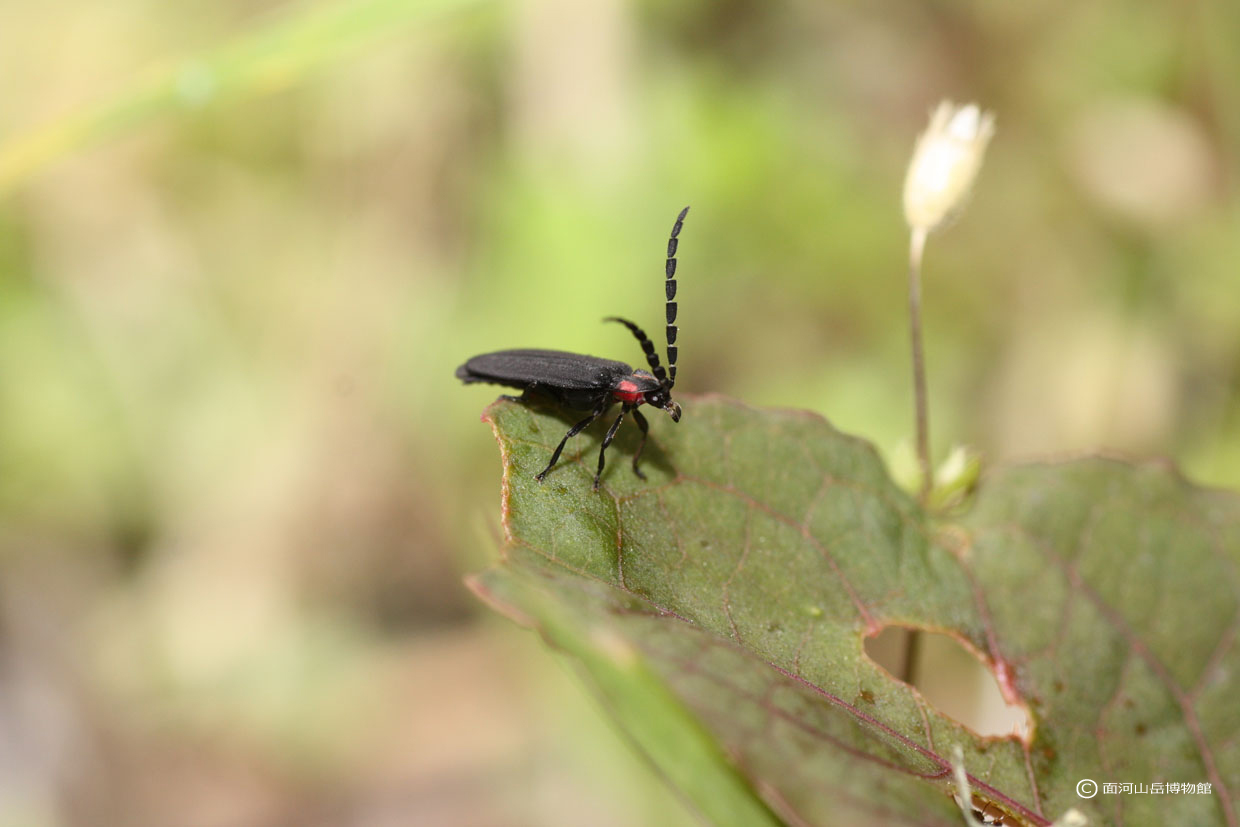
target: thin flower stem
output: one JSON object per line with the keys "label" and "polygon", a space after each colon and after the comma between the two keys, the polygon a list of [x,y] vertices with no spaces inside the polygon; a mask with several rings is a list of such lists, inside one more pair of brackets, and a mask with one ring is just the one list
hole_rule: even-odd
{"label": "thin flower stem", "polygon": [[922,477],[920,489],[920,498],[923,505],[928,501],[933,485],[933,469],[931,463],[929,441],[929,423],[921,323],[921,267],[926,237],[925,228],[912,229],[910,244],[909,295],[910,323],[914,382],[917,453]]}
{"label": "thin flower stem", "polygon": [[906,637],[904,655],[899,677],[904,683],[916,686],[915,673],[920,657],[921,643],[921,631],[917,629],[909,629]]}

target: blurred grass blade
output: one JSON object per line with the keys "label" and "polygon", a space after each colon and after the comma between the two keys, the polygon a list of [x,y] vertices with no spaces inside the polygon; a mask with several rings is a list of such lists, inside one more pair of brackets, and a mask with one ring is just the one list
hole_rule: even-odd
{"label": "blurred grass blade", "polygon": [[400,27],[482,5],[485,0],[337,0],[325,3],[296,4],[280,11],[259,28],[244,33],[214,49],[150,71],[108,99],[0,143],[0,196],[7,194],[44,167],[66,155],[168,113],[204,106],[222,100],[236,100],[267,94],[296,85],[317,68],[344,57]]}
{"label": "blurred grass blade", "polygon": [[718,827],[777,827],[782,823],[761,800],[720,749],[712,733],[708,732],[665,686],[661,677],[652,671],[636,647],[607,627],[586,625],[541,588],[536,578],[490,569],[468,579],[469,587],[492,607],[526,626],[537,626],[546,641],[580,665],[580,674],[643,756],[709,823]]}

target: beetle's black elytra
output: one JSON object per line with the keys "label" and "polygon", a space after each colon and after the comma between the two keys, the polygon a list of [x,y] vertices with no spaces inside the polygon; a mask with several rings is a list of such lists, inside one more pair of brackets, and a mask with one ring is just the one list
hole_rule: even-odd
{"label": "beetle's black elytra", "polygon": [[548,464],[535,478],[541,483],[556,464],[568,440],[586,428],[618,401],[621,405],[621,411],[608,430],[601,445],[593,489],[597,491],[605,462],[605,453],[625,417],[631,414],[643,434],[632,461],[633,472],[641,479],[646,478],[637,466],[648,435],[648,422],[637,408],[644,403],[665,410],[675,423],[681,418],[681,408],[669,395],[676,379],[677,349],[676,255],[679,235],[689,208],[685,207],[677,217],[669,237],[665,270],[667,371],[660,363],[654,344],[641,328],[631,321],[617,317],[605,318],[624,325],[638,339],[651,371],[635,370],[626,363],[561,351],[537,349],[512,349],[474,356],[456,370],[456,377],[466,383],[487,383],[522,389],[521,397],[505,397],[523,402],[534,391],[543,393],[570,410],[590,410],[589,415],[571,427],[554,451]]}

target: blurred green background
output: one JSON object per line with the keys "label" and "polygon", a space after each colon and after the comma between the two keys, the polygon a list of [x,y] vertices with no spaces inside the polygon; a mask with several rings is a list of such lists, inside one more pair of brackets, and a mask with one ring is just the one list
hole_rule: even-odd
{"label": "blurred green background", "polygon": [[693,823],[688,808],[647,774],[572,675],[529,635],[486,613],[460,583],[497,553],[499,462],[480,413],[495,390],[458,385],[452,370],[469,355],[503,347],[554,347],[639,362],[628,332],[599,320],[618,313],[659,329],[663,246],[677,208],[693,205],[681,242],[679,392],[722,392],[758,405],[807,407],[876,442],[898,472],[910,466],[911,414],[901,182],[914,140],[938,99],[975,100],[996,113],[998,129],[968,211],[928,246],[924,285],[932,432],[937,456],[968,442],[993,461],[1097,451],[1170,457],[1198,482],[1240,487],[1240,6],[1233,2],[696,2],[401,0],[309,3],[3,2],[0,65],[0,825],[616,825]]}

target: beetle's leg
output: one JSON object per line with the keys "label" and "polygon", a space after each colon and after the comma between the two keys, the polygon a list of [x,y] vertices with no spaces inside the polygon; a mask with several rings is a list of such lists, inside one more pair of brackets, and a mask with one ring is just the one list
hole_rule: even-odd
{"label": "beetle's leg", "polygon": [[568,440],[587,427],[606,410],[606,403],[601,403],[589,416],[572,426],[556,448],[547,466],[534,478],[541,483],[552,468],[557,462]]}
{"label": "beetle's leg", "polygon": [[646,443],[648,432],[648,422],[638,409],[634,408],[632,412],[635,421],[642,433],[641,439],[632,460],[632,467],[634,472],[640,479],[645,480],[647,476],[638,469],[638,462]]}
{"label": "beetle's leg", "polygon": [[538,383],[531,383],[525,387],[519,396],[505,394],[501,394],[500,398],[509,401],[523,403],[528,402],[531,394],[538,387]]}
{"label": "beetle's leg", "polygon": [[623,405],[620,413],[607,432],[602,442],[599,457],[598,468],[594,479],[593,490],[597,491],[605,462],[605,451],[612,441],[625,416],[630,410],[630,405]]}

